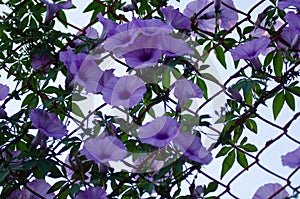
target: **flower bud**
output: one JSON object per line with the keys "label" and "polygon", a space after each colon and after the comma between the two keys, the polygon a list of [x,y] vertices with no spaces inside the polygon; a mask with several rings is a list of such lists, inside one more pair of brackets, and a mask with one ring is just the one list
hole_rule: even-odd
{"label": "flower bud", "polygon": [[221,0],[215,0],[214,4],[215,10],[219,11],[218,10],[220,9],[221,5]]}
{"label": "flower bud", "polygon": [[237,92],[239,91],[233,88],[234,87],[230,87],[229,86],[228,91],[232,96],[232,98],[238,102],[242,102],[243,100],[243,99],[239,92]]}

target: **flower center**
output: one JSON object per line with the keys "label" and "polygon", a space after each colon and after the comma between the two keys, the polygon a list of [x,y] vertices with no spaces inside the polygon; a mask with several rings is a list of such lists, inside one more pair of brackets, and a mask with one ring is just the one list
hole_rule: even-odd
{"label": "flower center", "polygon": [[119,96],[120,99],[125,100],[130,98],[131,94],[129,91],[124,91],[120,93]]}
{"label": "flower center", "polygon": [[164,133],[160,133],[156,135],[156,139],[160,140],[164,140],[169,138],[169,135],[167,133],[163,132]]}

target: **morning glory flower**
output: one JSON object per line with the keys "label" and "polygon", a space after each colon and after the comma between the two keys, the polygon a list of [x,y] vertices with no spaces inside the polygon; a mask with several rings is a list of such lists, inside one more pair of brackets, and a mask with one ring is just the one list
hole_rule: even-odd
{"label": "morning glory flower", "polygon": [[102,31],[102,33],[100,37],[102,39],[106,39],[107,37],[109,32],[114,30],[118,25],[117,23],[109,19],[103,17],[102,13],[99,13],[97,16],[97,17],[99,21],[102,25],[103,26]]}
{"label": "morning glory flower", "polygon": [[[274,194],[275,193],[283,187],[278,183],[269,183],[262,186],[257,190],[252,199],[264,199],[268,198]],[[289,195],[286,190],[282,190],[281,192],[276,195],[277,196],[272,197],[272,199],[283,199],[287,197]]]}
{"label": "morning glory flower", "polygon": [[278,8],[282,9],[282,10],[289,7],[296,7],[299,11],[300,7],[300,0],[279,0],[278,3]]}
{"label": "morning glory flower", "polygon": [[160,9],[164,16],[167,24],[171,25],[175,28],[180,29],[184,29],[189,30],[191,29],[190,24],[190,19],[182,14],[178,9],[174,9],[174,7],[172,6],[168,6],[164,8],[162,8]]}
{"label": "morning glory flower", "polygon": [[107,199],[106,193],[104,189],[100,187],[90,187],[85,191],[81,191],[76,195],[75,199]]}
{"label": "morning glory flower", "polygon": [[9,91],[9,87],[5,85],[1,84],[0,85],[0,100],[4,100],[8,95]]}
{"label": "morning glory flower", "polygon": [[[293,29],[289,27],[285,27],[282,31],[280,35],[280,39],[276,41],[278,48],[285,48],[283,49],[288,50],[288,48],[294,49],[295,50],[299,50],[300,48],[300,35],[296,33]],[[299,55],[299,52],[294,52],[291,54],[295,55],[293,54]]]}
{"label": "morning glory flower", "polygon": [[[47,199],[51,199],[55,197],[55,194],[53,193],[47,194],[48,191],[51,187],[52,186],[43,179],[37,179],[33,181],[26,184],[30,189]],[[17,198],[24,199],[40,199],[40,197],[36,195],[29,190],[25,187],[23,187],[21,191],[19,190],[14,191],[8,198],[9,199],[19,199]]]}
{"label": "morning glory flower", "polygon": [[126,108],[130,108],[134,106],[140,102],[143,97],[143,96],[146,91],[146,87],[144,81],[139,78],[136,76],[125,76],[121,77],[117,77],[113,78],[106,83],[102,91],[104,101],[109,104],[115,106],[122,106]]}
{"label": "morning glory flower", "polygon": [[184,132],[180,132],[174,140],[174,144],[180,148],[184,155],[188,157],[191,160],[198,162],[202,164],[209,164],[212,160],[212,156],[211,152],[206,149],[202,144],[201,142],[201,138],[193,134],[188,133]]}
{"label": "morning glory flower", "polygon": [[46,0],[42,0],[40,1],[46,4],[47,11],[45,20],[45,24],[49,24],[53,18],[56,13],[62,9],[68,9],[72,7],[72,2],[71,0],[67,0],[65,3],[61,4],[51,3]]}
{"label": "morning glory flower", "polygon": [[50,113],[44,110],[40,109],[32,109],[30,112],[29,117],[32,123],[32,127],[33,126],[41,131],[46,135],[49,137],[54,137],[59,139],[66,135],[68,131],[67,130],[65,125],[59,120],[58,116],[54,113]]}
{"label": "morning glory flower", "polygon": [[[213,7],[211,6],[204,11],[200,15],[197,21],[199,29],[204,30],[211,32],[215,32],[216,20],[215,11]],[[238,19],[238,13],[229,8],[223,5],[220,5],[220,17],[217,23],[222,27],[220,28],[229,29],[235,25]],[[184,11],[184,15],[191,18],[192,17],[201,10],[209,4],[211,2],[208,0],[196,0],[191,2],[186,6],[186,7]],[[233,1],[231,0],[224,0],[223,2],[229,5],[230,6],[235,7]]]}
{"label": "morning glory flower", "polygon": [[173,29],[173,27],[163,22],[159,19],[149,19],[145,20],[133,18],[132,21],[134,24],[136,29],[142,33],[144,35],[149,36],[153,36],[159,34],[168,34],[172,33]]}
{"label": "morning glory flower", "polygon": [[[41,67],[45,67],[45,71],[47,72],[49,68],[49,65],[49,64],[52,59],[47,54],[43,53],[41,54],[35,53],[32,58],[32,60],[31,65],[33,69],[37,70],[41,68]],[[46,65],[47,63],[48,65]]]}
{"label": "morning glory flower", "polygon": [[300,15],[296,14],[293,12],[288,12],[285,16],[285,18],[288,23],[290,28],[291,28],[298,34],[300,34]]}
{"label": "morning glory flower", "polygon": [[191,98],[202,98],[203,96],[203,91],[195,84],[191,81],[184,78],[185,79],[180,79],[175,82],[175,86],[174,93],[175,97],[177,98],[179,102],[178,104],[180,109],[182,109],[187,101]]}
{"label": "morning glory flower", "polygon": [[181,126],[176,120],[170,117],[166,116],[162,116],[157,118],[138,128],[138,136],[142,143],[150,144],[151,145],[159,148],[164,147],[167,145],[176,137],[180,130]]}
{"label": "morning glory flower", "polygon": [[259,54],[265,51],[270,43],[270,39],[268,37],[264,36],[257,39],[254,39],[250,41],[245,42],[245,43],[238,46],[234,49],[230,49],[229,51],[230,51],[234,61],[241,59],[249,59],[253,66],[256,70],[261,70],[262,65],[261,64],[258,58]]}
{"label": "morning glory flower", "polygon": [[289,166],[291,168],[295,168],[300,167],[300,147],[297,148],[297,149],[291,152],[290,152],[283,156],[281,156],[283,166]]}
{"label": "morning glory flower", "polygon": [[110,161],[117,161],[121,160],[125,158],[127,154],[127,152],[126,148],[122,142],[122,141],[115,137],[111,136],[107,136],[103,137],[99,136],[95,138],[91,138],[86,141],[85,142],[82,150],[81,153],[86,156],[87,160],[88,159],[94,160],[97,163],[101,163],[105,164],[109,162]]}
{"label": "morning glory flower", "polygon": [[[98,32],[95,28],[91,27],[89,27],[85,30],[85,34],[84,36],[91,39],[95,39],[99,38],[99,36]],[[75,40],[74,41],[74,46],[77,47],[86,43],[85,42],[83,39],[77,39]],[[86,46],[85,48],[80,51],[82,52],[86,52],[84,53],[88,52],[88,48]],[[83,32],[79,31],[75,34],[78,36],[82,35],[82,33]]]}
{"label": "morning glory flower", "polygon": [[66,51],[60,52],[59,57],[60,61],[64,63],[68,70],[74,77],[74,81],[76,82],[85,88],[86,92],[93,93],[99,93],[100,91],[98,85],[99,82],[103,72],[101,70],[96,63],[93,56],[82,53],[75,54],[71,48],[67,48],[67,50]]}

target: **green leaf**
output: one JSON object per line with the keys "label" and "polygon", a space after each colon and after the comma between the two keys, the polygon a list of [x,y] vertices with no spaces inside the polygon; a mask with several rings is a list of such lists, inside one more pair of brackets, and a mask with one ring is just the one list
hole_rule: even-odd
{"label": "green leaf", "polygon": [[208,99],[208,93],[206,84],[202,79],[198,78],[197,77],[197,82],[196,82],[199,87],[200,87],[203,92],[203,97],[206,99]]}
{"label": "green leaf", "polygon": [[60,189],[66,182],[67,181],[58,181],[60,182],[56,182],[48,191],[47,194],[52,193]]}
{"label": "green leaf", "polygon": [[236,150],[237,152],[237,160],[240,165],[244,168],[248,167],[248,162],[245,154],[242,152],[238,150]]}
{"label": "green leaf", "polygon": [[296,95],[299,97],[300,97],[300,87],[294,86],[296,87],[290,87],[286,88],[287,90]]}
{"label": "green leaf", "polygon": [[221,178],[223,178],[226,173],[231,169],[234,163],[235,159],[235,150],[232,150],[224,160],[222,164]]}
{"label": "green leaf", "polygon": [[290,92],[286,91],[285,94],[285,99],[289,107],[294,111],[295,111],[295,98],[294,97]]}
{"label": "green leaf", "polygon": [[263,66],[266,67],[270,64],[273,58],[275,51],[273,51],[269,53],[265,58]]}
{"label": "green leaf", "polygon": [[251,119],[247,119],[245,122],[247,128],[257,134],[257,125],[255,121]]}
{"label": "green leaf", "polygon": [[78,93],[73,93],[72,96],[72,101],[81,101],[87,99],[87,97],[83,96]]}
{"label": "green leaf", "polygon": [[90,3],[88,6],[87,6],[83,12],[84,13],[92,11],[98,8],[99,7],[101,6],[97,3],[95,2]]}
{"label": "green leaf", "polygon": [[0,183],[6,178],[9,173],[9,171],[3,171],[5,172],[0,172]]}
{"label": "green leaf", "polygon": [[257,147],[251,144],[245,144],[247,145],[238,146],[241,148],[247,151],[248,152],[256,152],[258,150]]}
{"label": "green leaf", "polygon": [[226,147],[226,146],[222,148],[216,156],[216,158],[226,155],[232,148],[233,147]]}
{"label": "green leaf", "polygon": [[276,121],[276,119],[282,108],[284,104],[284,94],[282,90],[281,92],[276,95],[273,101],[273,112],[274,118]]}
{"label": "green leaf", "polygon": [[80,108],[76,103],[72,103],[72,112],[76,115],[82,118],[86,117],[85,116],[81,109]]}
{"label": "green leaf", "polygon": [[28,108],[36,108],[36,107],[38,104],[39,100],[38,96],[37,96],[33,93],[29,94],[28,94],[23,101],[21,106],[22,108],[27,105],[28,105]]}
{"label": "green leaf", "polygon": [[225,55],[222,47],[221,46],[217,46],[215,49],[215,53],[217,58],[221,64],[222,64],[225,69],[227,69],[226,61],[225,59]]}
{"label": "green leaf", "polygon": [[170,87],[170,78],[171,80],[170,69],[169,71],[168,69],[164,71],[162,75],[162,81],[163,89],[166,90]]}
{"label": "green leaf", "polygon": [[218,183],[214,181],[215,182],[210,182],[207,187],[206,187],[204,191],[204,195],[207,195],[208,193],[216,191],[218,187]]}
{"label": "green leaf", "polygon": [[275,75],[279,77],[280,75],[281,77],[283,66],[283,59],[279,52],[277,52],[274,57],[273,62],[274,69]]}

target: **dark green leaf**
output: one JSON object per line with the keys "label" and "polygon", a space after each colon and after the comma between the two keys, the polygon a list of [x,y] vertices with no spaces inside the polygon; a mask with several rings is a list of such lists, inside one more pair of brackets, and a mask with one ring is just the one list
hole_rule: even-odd
{"label": "dark green leaf", "polygon": [[273,61],[274,71],[276,76],[281,76],[283,67],[283,59],[281,55],[279,55],[281,54],[277,52],[274,57]]}
{"label": "dark green leaf", "polygon": [[294,97],[290,92],[286,91],[285,94],[285,99],[289,107],[294,111],[295,111],[295,98]]}
{"label": "dark green leaf", "polygon": [[247,128],[255,133],[257,133],[257,125],[255,121],[251,119],[247,119],[245,122]]}
{"label": "dark green leaf", "polygon": [[297,86],[293,87],[288,87],[287,90],[296,95],[299,97],[300,97],[300,87],[295,87]]}
{"label": "dark green leaf", "polygon": [[256,152],[258,150],[257,147],[251,144],[245,144],[247,145],[238,146],[241,148],[247,151],[248,152]]}
{"label": "dark green leaf", "polygon": [[273,111],[274,119],[276,119],[282,108],[284,104],[284,94],[282,90],[281,92],[276,95],[273,101]]}
{"label": "dark green leaf", "polygon": [[216,158],[226,155],[232,148],[233,147],[223,147],[216,156]]}
{"label": "dark green leaf", "polygon": [[217,46],[215,49],[215,53],[217,58],[221,64],[222,64],[225,69],[227,68],[225,57],[225,55],[222,47],[221,46]]}
{"label": "dark green leaf", "polygon": [[4,172],[0,172],[0,183],[6,178],[9,173],[9,171],[2,171]]}
{"label": "dark green leaf", "polygon": [[222,164],[221,178],[223,178],[226,173],[231,169],[234,163],[235,159],[235,150],[232,150],[224,160]]}
{"label": "dark green leaf", "polygon": [[245,154],[242,152],[238,150],[237,151],[237,160],[240,165],[244,168],[248,167],[248,162]]}
{"label": "dark green leaf", "polygon": [[275,51],[270,52],[265,58],[264,63],[264,65],[262,66],[266,67],[270,64],[273,58],[274,54]]}
{"label": "dark green leaf", "polygon": [[218,187],[218,183],[214,181],[214,182],[209,183],[208,185],[204,190],[204,195],[207,195],[208,193],[216,191]]}
{"label": "dark green leaf", "polygon": [[60,181],[58,182],[57,182],[49,189],[47,193],[52,193],[56,191],[62,187],[66,182],[67,181]]}
{"label": "dark green leaf", "polygon": [[86,117],[84,115],[84,114],[80,108],[76,103],[72,103],[72,112],[76,115],[82,118]]}

